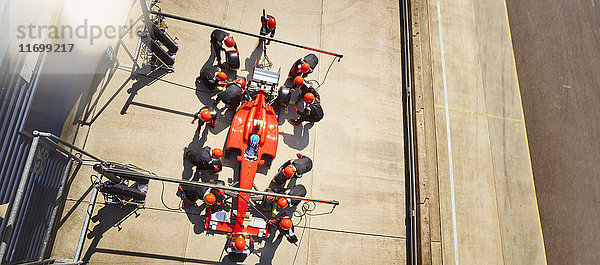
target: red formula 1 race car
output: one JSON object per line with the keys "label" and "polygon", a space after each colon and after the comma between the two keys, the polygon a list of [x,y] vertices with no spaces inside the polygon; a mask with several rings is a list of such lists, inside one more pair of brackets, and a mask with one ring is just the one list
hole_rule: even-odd
{"label": "red formula 1 race car", "polygon": [[[110,185],[127,183],[131,181],[136,183],[134,187],[147,187],[148,180],[168,181],[191,186],[198,186],[211,189],[205,196],[205,201],[207,205],[205,212],[205,229],[211,232],[228,234],[225,250],[229,259],[234,262],[243,262],[254,250],[254,244],[257,238],[269,238],[271,229],[279,226],[272,218],[267,216],[272,214],[263,211],[257,207],[255,201],[261,201],[265,197],[274,197],[336,205],[340,203],[334,200],[325,200],[261,191],[255,188],[254,181],[258,168],[275,158],[277,152],[279,129],[276,113],[271,105],[276,101],[278,93],[276,89],[280,74],[259,68],[255,68],[247,90],[248,101],[244,102],[235,114],[231,124],[226,147],[228,153],[236,153],[236,157],[240,164],[239,180],[231,185],[209,183],[165,178],[118,163],[106,162],[94,165],[94,170],[107,177]],[[101,190],[101,192],[114,194],[123,200],[137,200],[143,202],[145,198],[145,192],[141,191],[139,198],[132,195],[125,187],[116,193],[113,189]],[[227,199],[231,199],[231,207],[221,207]],[[221,197],[217,204],[216,197]],[[212,196],[211,203],[207,200]]]}
{"label": "red formula 1 race car", "polygon": [[[242,262],[254,249],[255,238],[269,238],[271,230],[276,224],[255,206],[250,194],[259,194],[263,196],[280,197],[292,197],[301,200],[337,205],[338,201],[330,201],[263,192],[253,190],[255,177],[259,166],[269,164],[275,157],[277,152],[279,129],[276,113],[271,105],[276,101],[278,94],[277,86],[279,81],[279,73],[255,67],[247,89],[247,96],[249,100],[242,104],[234,116],[230,126],[226,149],[230,153],[236,153],[236,157],[240,164],[239,186],[229,188],[235,188],[237,192],[233,194],[234,198],[230,211],[217,211],[210,207],[206,207],[205,222],[205,229],[217,232],[224,232],[228,234],[228,239],[225,249],[230,260],[234,262]],[[259,216],[251,216],[249,207],[252,207]]]}
{"label": "red formula 1 race car", "polygon": [[[271,104],[278,93],[276,89],[280,74],[255,67],[252,78],[248,87],[248,96],[251,100],[243,103],[236,113],[231,123],[226,148],[228,152],[239,152],[237,159],[240,163],[239,189],[252,190],[256,173],[260,164],[264,165],[266,160],[271,160],[276,157],[277,150],[279,130],[276,114]],[[230,217],[228,212],[212,212],[212,208],[207,208],[205,223],[205,229],[230,233],[227,251],[230,259],[235,262],[243,261],[249,254],[252,248],[253,237],[269,237],[271,228],[269,222],[263,216],[251,217],[247,210],[251,202],[250,193],[239,192]]]}
{"label": "red formula 1 race car", "polygon": [[[263,68],[269,68],[273,65],[266,54],[265,40],[337,57],[339,62],[343,55],[280,40],[268,36],[249,33],[175,15],[149,10],[146,5],[146,1],[140,1],[143,11],[157,16],[157,21],[145,21],[148,29],[152,27],[152,31],[145,30],[138,33],[146,47],[141,54],[141,59],[172,71],[176,53],[179,49],[179,45],[166,34],[164,22],[165,18],[170,18],[258,38],[263,42],[261,59],[257,60],[259,67],[255,66],[245,94],[245,101],[237,110],[231,122],[226,147],[228,155],[234,153],[240,166],[238,179],[229,185],[217,180],[216,183],[195,181],[161,177],[153,173],[131,165],[104,161],[87,154],[99,162],[92,166],[99,174],[93,185],[106,196],[107,203],[132,204],[143,207],[145,203],[149,180],[170,182],[193,187],[201,187],[207,189],[205,196],[205,227],[208,232],[228,234],[225,250],[229,259],[234,262],[243,262],[254,250],[254,245],[257,239],[270,237],[272,228],[292,230],[291,216],[280,220],[272,218],[272,212],[267,211],[268,207],[256,207],[255,201],[274,198],[323,203],[337,206],[340,202],[333,200],[324,200],[258,190],[254,183],[257,170],[264,165],[270,166],[277,153],[279,130],[277,115],[272,106],[287,107],[291,102],[293,91],[286,87],[278,88],[281,69],[276,73]],[[240,64],[239,51],[226,51],[226,67],[231,70],[238,69]],[[288,220],[285,226],[283,220]],[[157,2],[153,1],[151,7]]]}

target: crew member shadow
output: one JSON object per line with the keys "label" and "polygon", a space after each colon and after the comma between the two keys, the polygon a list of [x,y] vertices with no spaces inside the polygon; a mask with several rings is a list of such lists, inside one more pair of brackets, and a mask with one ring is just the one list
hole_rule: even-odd
{"label": "crew member shadow", "polygon": [[[196,95],[201,102],[205,105],[209,105],[209,100],[212,101],[210,98],[215,94],[215,91],[212,91],[206,87],[203,83],[196,80],[195,83],[196,91]],[[213,66],[216,57],[215,54],[214,50],[212,49],[212,45],[210,45],[211,49],[211,53],[208,58],[200,69],[198,76],[199,77],[201,72],[205,69],[209,67]]]}
{"label": "crew member shadow", "polygon": [[[204,217],[205,217],[203,213],[207,206],[203,201],[202,195],[207,191],[207,188],[200,187],[195,186],[191,190],[197,194],[198,199],[195,203],[202,202],[196,206],[192,206],[184,208],[183,209],[188,219],[193,226],[193,230],[195,234],[201,234],[206,231],[205,226]],[[199,172],[197,170],[191,180],[194,181],[199,181],[206,177]],[[190,190],[187,191],[190,192]]]}
{"label": "crew member shadow", "polygon": [[210,91],[202,82],[196,81],[195,82],[195,88],[196,86],[195,94],[200,102],[203,106],[208,106],[212,105],[214,101],[213,97],[217,94],[218,90]]}
{"label": "crew member shadow", "polygon": [[85,261],[89,261],[92,255],[97,252],[97,248],[100,241],[105,233],[112,228],[118,228],[119,231],[121,222],[122,223],[134,213],[136,219],[139,215],[136,211],[140,208],[130,206],[106,205],[100,209],[96,215],[91,218],[91,222],[96,223],[92,231],[87,234],[87,239],[92,239],[87,250],[86,251],[82,260]]}
{"label": "crew member shadow", "polygon": [[[255,265],[271,264],[275,254],[279,246],[283,240],[286,236],[282,234],[278,229],[273,227],[270,234],[269,238],[262,239],[263,245],[262,247],[255,250],[254,253],[255,255],[259,256],[259,262]],[[289,214],[287,215],[292,215],[297,210],[297,206],[290,206],[289,211],[285,213]],[[288,186],[288,188],[296,184],[294,179],[294,184],[290,183]],[[296,247],[299,248],[300,246],[300,242],[298,242]]]}
{"label": "crew member shadow", "polygon": [[254,68],[255,65],[260,58],[262,54],[262,40],[259,40],[259,41],[256,47],[252,52],[249,57],[245,59],[244,66],[246,68],[243,70],[248,72],[247,80],[251,80]]}
{"label": "crew member shadow", "polygon": [[215,108],[217,110],[217,114],[216,123],[214,128],[209,128],[210,132],[213,134],[217,134],[223,131],[229,127],[233,118],[235,114],[235,111],[231,110],[230,110],[226,107],[222,107],[221,109]]}
{"label": "crew member shadow", "polygon": [[280,134],[283,138],[284,143],[290,147],[296,150],[302,150],[308,146],[309,142],[309,130],[313,125],[307,123],[303,125],[299,125],[294,127],[294,134],[289,134],[284,132],[280,132]]}
{"label": "crew member shadow", "polygon": [[255,265],[268,265],[272,264],[275,253],[282,241],[284,236],[279,237],[279,232],[274,228],[269,238],[266,238],[262,240],[264,244],[261,248],[255,250],[253,253],[259,257],[259,262]]}
{"label": "crew member shadow", "polygon": [[205,69],[207,67],[214,65],[216,62],[216,54],[212,44],[209,39],[210,54],[208,59],[207,57],[207,59],[203,65],[201,69]]}
{"label": "crew member shadow", "polygon": [[274,110],[277,116],[278,124],[280,126],[281,126],[287,121],[297,118],[297,115],[293,109],[295,105],[291,104],[285,107],[281,106],[276,106],[276,108],[274,108]]}
{"label": "crew member shadow", "polygon": [[[188,159],[184,158],[182,153],[183,172],[182,170],[182,180],[197,181],[203,178],[198,170],[194,171],[194,166],[190,163]],[[197,149],[202,148],[207,139],[208,129],[205,127],[203,131],[196,130],[191,142],[183,149],[184,153],[188,150],[193,149]],[[203,218],[200,217],[200,213],[204,210],[204,203],[198,207],[187,207],[183,209],[185,211],[188,218],[190,222],[195,224],[199,222],[203,222]],[[203,194],[206,190],[205,188],[194,186],[195,187],[190,187],[190,191],[199,194]],[[183,193],[177,189],[176,196],[183,198]],[[200,234],[203,231],[199,231]]]}
{"label": "crew member shadow", "polygon": [[183,148],[182,161],[183,159],[183,167],[184,169],[182,173],[182,180],[188,180],[192,179],[193,173],[193,165],[185,158],[183,156],[187,150],[196,149],[202,148],[207,139],[207,137],[208,131],[206,126],[200,135],[200,130],[196,130],[191,142],[187,145],[189,146]]}

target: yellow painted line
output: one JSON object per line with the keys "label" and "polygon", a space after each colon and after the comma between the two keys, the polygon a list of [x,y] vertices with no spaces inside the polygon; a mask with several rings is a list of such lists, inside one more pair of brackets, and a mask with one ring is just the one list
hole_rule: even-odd
{"label": "yellow painted line", "polygon": [[[457,111],[470,114],[482,116],[492,118],[500,119],[504,120],[517,122],[522,123],[523,123],[524,126],[523,120],[520,120],[501,116],[484,113],[468,110],[452,107],[448,107],[449,110]],[[435,104],[435,108],[445,109],[444,105]]]}
{"label": "yellow painted line", "polygon": [[506,0],[504,2],[506,18],[509,36],[511,46],[513,65],[519,94],[519,98],[523,123],[524,132],[527,149],[531,179],[533,187],[536,208],[540,233],[545,264],[547,264],[547,260],[544,240],[543,233],[541,225],[541,221],[539,212],[539,208],[535,188],[535,184],[532,169],[531,158],[527,133],[526,126],[524,120],[524,114],[519,81],[518,75],[516,67],[516,62],[514,52],[514,48],[512,38],[512,34],[510,28],[510,24],[508,14]]}

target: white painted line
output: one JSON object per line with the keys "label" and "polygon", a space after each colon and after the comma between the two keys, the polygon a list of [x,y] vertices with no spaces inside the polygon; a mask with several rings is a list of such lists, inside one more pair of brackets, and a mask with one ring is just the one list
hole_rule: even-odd
{"label": "white painted line", "polygon": [[595,7],[595,1],[593,0],[591,0],[592,6],[593,7]]}
{"label": "white painted line", "polygon": [[452,216],[454,248],[455,256],[455,265],[459,265],[457,232],[456,213],[455,201],[454,184],[453,171],[452,158],[451,137],[450,130],[449,107],[448,100],[447,81],[446,77],[445,56],[443,41],[442,21],[440,7],[440,0],[437,0],[437,4],[438,26],[440,38],[441,61],[442,71],[442,78],[444,91],[445,109],[445,116],[447,136],[448,148],[449,173],[450,177],[451,199]]}

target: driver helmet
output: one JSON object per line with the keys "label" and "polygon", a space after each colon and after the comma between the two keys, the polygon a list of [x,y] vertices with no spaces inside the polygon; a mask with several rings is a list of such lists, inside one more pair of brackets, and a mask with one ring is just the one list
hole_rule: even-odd
{"label": "driver helmet", "polygon": [[260,138],[257,134],[254,134],[250,136],[250,141],[251,145],[258,145]]}

